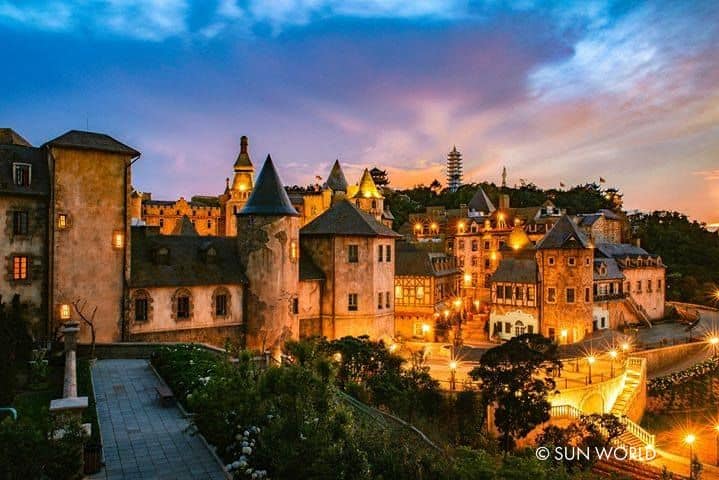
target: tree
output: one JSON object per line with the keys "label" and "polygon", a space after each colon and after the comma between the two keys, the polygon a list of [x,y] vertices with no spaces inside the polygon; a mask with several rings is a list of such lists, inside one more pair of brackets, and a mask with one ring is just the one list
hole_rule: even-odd
{"label": "tree", "polygon": [[32,339],[28,331],[28,326],[24,319],[24,308],[20,301],[20,297],[16,294],[12,300],[10,308],[6,308],[5,303],[0,303],[0,406],[8,405],[12,402],[15,394],[17,367],[21,362],[30,359],[32,347]]}
{"label": "tree", "polygon": [[94,321],[97,310],[97,305],[93,308],[89,315],[84,312],[87,305],[87,300],[78,299],[71,303],[75,311],[83,323],[89,327],[91,334],[91,347],[90,358],[95,359],[96,331]]}
{"label": "tree", "polygon": [[548,420],[550,405],[546,398],[548,393],[556,387],[552,378],[540,378],[539,371],[541,367],[552,365],[557,366],[562,364],[557,358],[557,346],[550,340],[538,334],[524,334],[486,352],[480,360],[480,364],[469,373],[474,380],[481,381],[483,398],[486,404],[495,404],[495,423],[500,433],[500,442],[506,454],[511,448],[516,438],[524,437],[536,426]]}

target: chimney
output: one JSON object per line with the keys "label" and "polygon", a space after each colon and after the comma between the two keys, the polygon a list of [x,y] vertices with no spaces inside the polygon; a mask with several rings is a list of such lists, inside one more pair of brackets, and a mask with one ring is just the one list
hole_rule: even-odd
{"label": "chimney", "polygon": [[499,209],[506,209],[510,208],[510,198],[508,194],[500,194],[499,197]]}
{"label": "chimney", "polygon": [[240,153],[243,154],[247,154],[248,146],[248,137],[246,136],[242,136],[241,139],[240,146],[241,148]]}

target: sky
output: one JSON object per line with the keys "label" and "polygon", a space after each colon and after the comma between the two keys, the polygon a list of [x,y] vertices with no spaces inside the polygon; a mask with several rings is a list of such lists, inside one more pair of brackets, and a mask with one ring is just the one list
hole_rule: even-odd
{"label": "sky", "polygon": [[465,182],[500,181],[502,168],[507,167],[509,185],[525,180],[546,188],[595,181],[602,177],[623,192],[627,209],[672,209],[711,224],[719,221],[719,4],[714,0],[637,2],[452,0],[0,0],[0,126],[11,127],[38,146],[72,128],[104,132],[143,152],[133,169],[133,185],[161,200],[222,192],[238,151],[240,135],[249,135],[251,155],[257,169],[269,152],[286,184],[310,184],[317,174],[325,179],[335,158],[340,158],[349,181],[357,182],[363,168],[377,166],[389,171],[391,186],[402,187],[444,179],[444,160],[454,144],[464,154]]}

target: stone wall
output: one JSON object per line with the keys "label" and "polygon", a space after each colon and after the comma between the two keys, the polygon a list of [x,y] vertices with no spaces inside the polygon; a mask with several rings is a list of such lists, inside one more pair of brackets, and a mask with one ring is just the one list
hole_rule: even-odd
{"label": "stone wall", "polygon": [[[129,156],[105,152],[54,147],[50,149],[52,178],[51,193],[51,242],[53,269],[50,279],[51,308],[55,326],[60,322],[60,304],[69,304],[77,299],[87,300],[88,310],[97,307],[95,322],[98,342],[120,341],[123,318],[123,304],[125,280],[129,273],[130,229],[130,180]],[[89,341],[90,333],[86,325],[81,325],[80,341]],[[61,228],[58,224],[59,214],[66,215],[66,228]],[[116,234],[120,236],[118,245],[114,244]]]}
{"label": "stone wall", "polygon": [[666,347],[643,351],[632,352],[632,356],[645,358],[647,361],[647,373],[650,378],[654,375],[666,369],[706,350],[706,342],[696,342],[679,345]]}
{"label": "stone wall", "polygon": [[[219,206],[209,206],[192,204],[182,197],[178,200],[169,204],[143,203],[141,218],[150,226],[160,226],[160,233],[164,235],[168,235],[172,233],[177,223],[180,222],[183,216],[187,216],[192,222],[199,235],[225,235],[225,232],[219,230],[219,224],[224,223],[223,214],[223,209]],[[162,218],[162,226],[160,221]]]}
{"label": "stone wall", "polygon": [[[627,282],[630,286],[629,293],[634,300],[645,309],[651,320],[661,319],[664,315],[665,301],[665,275],[666,271],[664,267],[650,266],[645,267],[637,267],[625,268],[623,272],[625,276],[625,293]],[[640,281],[642,285],[641,293],[637,289],[637,285]],[[651,291],[647,288],[650,280],[652,285]],[[661,287],[657,286],[661,283]]]}
{"label": "stone wall", "polygon": [[[243,325],[237,325],[233,326],[226,326],[195,328],[167,331],[140,333],[130,333],[130,342],[167,343],[202,343],[221,348],[223,348],[228,340],[236,344],[242,338],[243,332]],[[128,352],[132,352],[132,348],[128,347]]]}

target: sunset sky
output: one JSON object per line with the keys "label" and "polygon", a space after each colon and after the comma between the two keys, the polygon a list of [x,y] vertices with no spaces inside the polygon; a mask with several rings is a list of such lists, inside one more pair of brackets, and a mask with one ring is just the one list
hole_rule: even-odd
{"label": "sunset sky", "polygon": [[133,184],[161,199],[221,192],[238,151],[240,135],[250,136],[250,152],[257,167],[270,152],[286,184],[305,184],[327,174],[335,157],[343,161],[349,181],[357,181],[364,166],[387,168],[394,187],[442,180],[445,157],[454,144],[465,154],[465,181],[499,181],[502,167],[507,166],[510,185],[525,179],[546,188],[595,181],[601,176],[624,192],[628,209],[676,209],[708,223],[719,222],[719,6],[715,0],[660,2],[578,2],[421,0],[219,0],[70,0],[64,1],[0,0],[0,93],[0,127],[12,127],[36,145],[74,128],[105,132],[143,152],[133,169]]}

